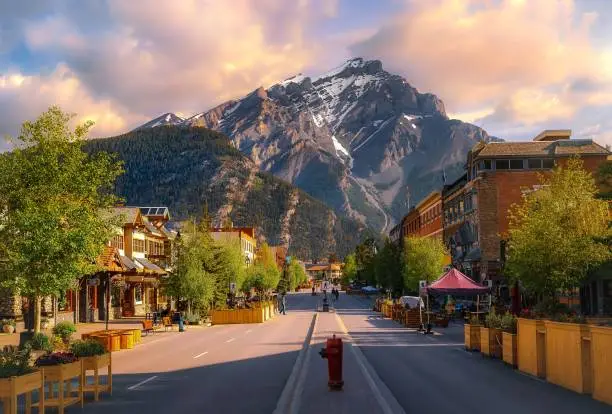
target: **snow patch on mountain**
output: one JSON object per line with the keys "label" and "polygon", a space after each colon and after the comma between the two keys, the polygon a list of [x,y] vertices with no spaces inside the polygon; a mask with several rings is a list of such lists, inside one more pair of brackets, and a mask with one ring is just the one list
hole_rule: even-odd
{"label": "snow patch on mountain", "polygon": [[332,141],[337,154],[338,150],[339,151],[348,157],[350,157],[350,155],[348,151],[344,148],[334,135],[332,135]]}

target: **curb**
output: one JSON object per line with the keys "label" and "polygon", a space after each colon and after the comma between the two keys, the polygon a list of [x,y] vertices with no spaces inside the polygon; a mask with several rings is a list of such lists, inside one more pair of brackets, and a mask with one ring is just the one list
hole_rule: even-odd
{"label": "curb", "polygon": [[305,377],[305,367],[310,354],[310,345],[318,317],[318,313],[314,313],[312,319],[309,329],[293,368],[279,399],[273,414],[292,414],[299,406],[300,395],[295,395],[295,391],[298,389],[299,385],[304,383]]}

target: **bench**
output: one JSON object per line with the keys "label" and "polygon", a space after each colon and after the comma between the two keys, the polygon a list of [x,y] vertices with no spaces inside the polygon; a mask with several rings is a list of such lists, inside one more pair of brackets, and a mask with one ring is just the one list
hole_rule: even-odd
{"label": "bench", "polygon": [[150,333],[154,333],[154,328],[153,321],[149,319],[147,320],[142,321],[142,331],[146,332],[144,333],[146,334]]}

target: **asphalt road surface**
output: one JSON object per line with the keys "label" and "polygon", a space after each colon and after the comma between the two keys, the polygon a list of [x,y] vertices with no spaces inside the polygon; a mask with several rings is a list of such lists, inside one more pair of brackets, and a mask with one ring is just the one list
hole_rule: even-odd
{"label": "asphalt road surface", "polygon": [[[98,403],[87,402],[82,412],[79,406],[71,407],[65,412],[104,413],[224,413],[305,414],[331,412],[335,414],[384,413],[452,413],[541,414],[612,413],[612,407],[575,393],[519,373],[501,363],[464,350],[462,326],[452,326],[434,336],[420,335],[371,311],[371,300],[342,294],[333,313],[314,312],[320,298],[303,293],[290,295],[287,300],[288,312],[262,324],[231,325],[189,328],[183,333],[164,333],[132,350],[113,353],[114,387],[112,398],[103,395]],[[326,362],[317,354],[324,340],[334,334],[344,339],[344,391],[328,392]],[[310,329],[313,337],[307,338]]]}

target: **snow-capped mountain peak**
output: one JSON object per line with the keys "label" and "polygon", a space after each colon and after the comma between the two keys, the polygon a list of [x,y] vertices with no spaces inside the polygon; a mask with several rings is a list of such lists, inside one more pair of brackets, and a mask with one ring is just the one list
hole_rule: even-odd
{"label": "snow-capped mountain peak", "polygon": [[181,125],[185,120],[185,118],[174,113],[166,113],[144,124],[136,129],[151,128],[167,125]]}

